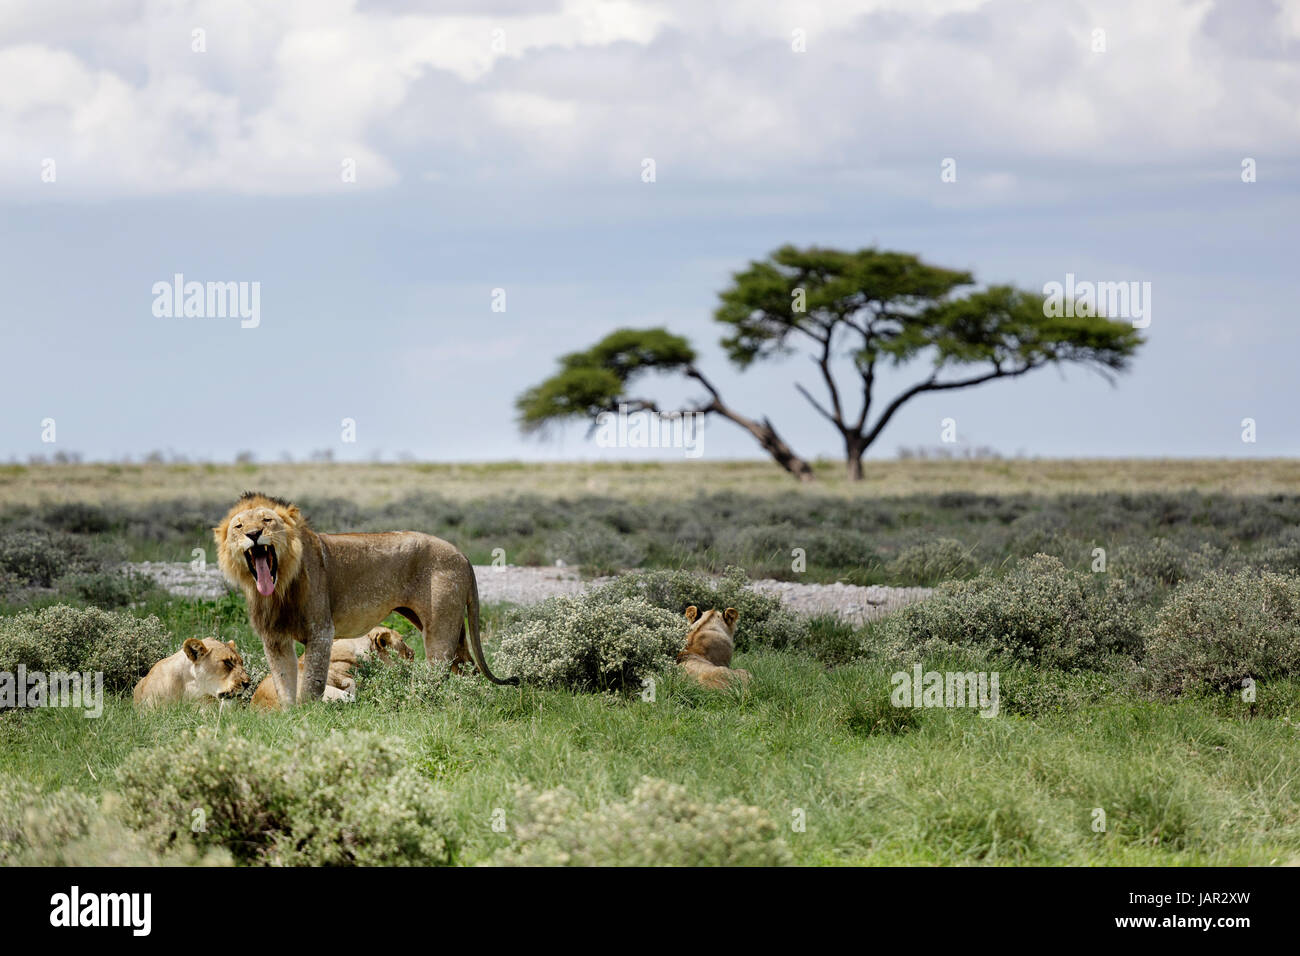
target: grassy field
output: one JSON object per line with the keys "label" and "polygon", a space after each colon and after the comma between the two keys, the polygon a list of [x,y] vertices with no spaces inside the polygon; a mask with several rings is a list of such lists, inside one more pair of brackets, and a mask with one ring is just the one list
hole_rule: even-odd
{"label": "grassy field", "polygon": [[180,497],[227,498],[248,487],[291,498],[341,497],[365,507],[382,504],[416,493],[440,495],[458,501],[525,493],[555,498],[597,495],[633,500],[666,496],[687,497],[710,491],[735,491],[759,495],[832,495],[853,498],[967,492],[982,494],[1038,494],[1196,490],[1240,494],[1288,493],[1300,488],[1300,460],[1148,459],[1043,460],[1011,459],[971,461],[870,461],[862,483],[848,482],[841,462],[815,462],[816,483],[800,488],[782,471],[762,461],[611,463],[372,464],[257,464],[235,465],[100,464],[53,466],[0,465],[0,505],[60,502],[135,503]]}
{"label": "grassy field", "polygon": [[[531,686],[504,688],[453,676],[409,696],[387,684],[349,706],[316,705],[285,714],[257,714],[242,703],[137,713],[126,695],[110,695],[100,720],[57,709],[0,711],[0,772],[50,792],[69,787],[97,800],[125,789],[117,774],[130,755],[155,747],[163,761],[186,732],[205,727],[222,738],[290,752],[299,733],[372,732],[397,741],[403,763],[446,802],[447,825],[459,835],[456,863],[498,862],[528,836],[517,828],[521,783],[543,792],[565,787],[586,812],[626,803],[643,776],[679,783],[699,806],[733,800],[759,809],[795,864],[1272,864],[1300,862],[1300,677],[1279,666],[1250,703],[1233,693],[1153,694],[1144,683],[1145,652],[1066,670],[1028,659],[996,661],[982,644],[965,656],[925,658],[926,669],[1001,671],[1001,707],[993,719],[963,708],[902,709],[890,706],[891,675],[907,664],[882,656],[884,624],[856,630],[821,619],[802,641],[780,649],[749,644],[733,663],[754,673],[749,689],[711,694],[663,671],[654,695]],[[1148,634],[1171,599],[1205,575],[1296,571],[1297,464],[1293,462],[888,462],[860,489],[829,478],[819,489],[797,488],[768,466],[316,466],[8,469],[0,487],[0,559],[5,541],[43,540],[92,565],[100,548],[165,553],[180,559],[207,507],[243,484],[318,500],[335,525],[370,527],[403,516],[435,522],[458,515],[449,538],[478,551],[505,537],[545,561],[547,534],[565,534],[563,515],[603,515],[614,538],[642,541],[646,565],[701,567],[738,560],[756,575],[776,566],[762,546],[718,537],[679,552],[651,547],[672,503],[729,502],[728,525],[756,521],[794,536],[834,531],[821,579],[856,577],[902,583],[956,579],[991,588],[1027,553],[1056,552],[1071,574],[1086,575],[1096,541],[1105,540],[1135,625]],[[125,598],[121,614],[158,616],[177,645],[187,636],[233,637],[248,661],[264,668],[260,642],[246,624],[241,597],[195,603],[150,591]],[[8,591],[0,621],[53,602],[88,605],[76,575]],[[681,859],[715,860],[701,848],[733,840],[732,824],[686,821]],[[556,527],[507,535],[475,509],[499,515],[508,496],[523,489],[540,500],[506,516],[527,525],[558,514]],[[572,838],[614,848],[635,826],[613,813]],[[184,498],[202,503],[179,526],[155,535],[148,517]],[[937,537],[955,538],[962,548],[937,563],[907,549]],[[484,617],[489,655],[495,655],[510,609],[491,606]],[[0,861],[12,823],[16,811],[0,802]],[[58,510],[76,500],[103,511]],[[609,500],[639,504],[610,515]],[[732,498],[698,497],[720,485]],[[867,552],[848,547],[858,537],[871,541]]]}

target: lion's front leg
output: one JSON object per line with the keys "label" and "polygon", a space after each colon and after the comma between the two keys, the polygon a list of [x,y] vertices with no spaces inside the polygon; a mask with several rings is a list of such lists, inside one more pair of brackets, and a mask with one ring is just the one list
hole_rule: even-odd
{"label": "lion's front leg", "polygon": [[291,638],[280,636],[272,639],[264,638],[263,642],[271,677],[277,693],[280,707],[286,709],[295,705],[298,682],[297,662],[294,650],[294,643]]}
{"label": "lion's front leg", "polygon": [[304,656],[304,663],[299,677],[298,688],[298,700],[302,702],[321,699],[328,681],[331,649],[333,641],[333,629],[331,627],[315,633],[307,640]]}

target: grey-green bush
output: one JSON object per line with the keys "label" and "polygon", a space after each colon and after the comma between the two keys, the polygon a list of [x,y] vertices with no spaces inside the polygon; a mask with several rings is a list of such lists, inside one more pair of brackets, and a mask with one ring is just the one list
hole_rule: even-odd
{"label": "grey-green bush", "polygon": [[219,851],[201,856],[193,851],[163,854],[153,851],[145,838],[125,826],[113,813],[117,800],[110,794],[104,798],[103,805],[78,791],[68,788],[47,794],[26,781],[0,774],[0,866],[149,866],[194,864],[225,865],[230,862],[229,854]]}
{"label": "grey-green bush", "polygon": [[138,618],[126,613],[93,608],[76,608],[65,605],[56,605],[40,610],[0,619],[0,671],[14,671],[19,663],[31,670],[57,671],[103,672],[105,689],[111,691],[128,690],[154,663],[173,652],[167,632],[157,617]]}
{"label": "grey-green bush", "polygon": [[566,530],[552,535],[547,546],[547,554],[550,561],[561,560],[570,565],[579,566],[586,572],[593,575],[613,574],[639,565],[645,558],[645,551],[638,547],[633,536],[620,533],[602,525],[594,525],[579,531]]}
{"label": "grey-green bush", "polygon": [[1141,545],[1123,545],[1115,550],[1107,564],[1107,572],[1122,579],[1135,600],[1150,601],[1181,582],[1204,574],[1215,561],[1215,551],[1205,546],[1195,550],[1184,547],[1166,538],[1157,537]]}
{"label": "grey-green bush", "polygon": [[501,633],[493,667],[533,685],[597,691],[635,689],[652,673],[670,665],[685,643],[686,619],[652,605],[642,598],[621,598],[603,589],[574,597],[556,597],[510,615]]}
{"label": "grey-green bush", "polygon": [[98,563],[92,555],[89,545],[82,539],[67,533],[20,529],[0,533],[0,570],[22,586],[50,587],[58,577],[68,573],[94,569]]}
{"label": "grey-green bush", "polygon": [[698,802],[680,785],[643,777],[628,801],[610,803],[592,811],[580,811],[575,795],[564,788],[541,792],[526,788],[516,791],[515,846],[499,852],[493,861],[504,865],[569,866],[768,866],[788,864],[789,852],[767,812],[731,798],[716,803]]}
{"label": "grey-green bush", "polygon": [[1067,570],[1057,558],[1040,554],[1019,562],[1001,578],[988,571],[971,580],[943,583],[930,599],[902,609],[877,629],[881,645],[866,649],[892,660],[914,662],[932,656],[975,651],[1065,669],[1100,667],[1112,654],[1139,654],[1141,647],[1140,624],[1121,582],[1105,576]]}
{"label": "grey-green bush", "polygon": [[907,585],[928,585],[954,578],[964,577],[972,573],[977,566],[970,549],[957,540],[949,538],[939,538],[919,543],[903,550],[887,564],[886,570],[893,579]]}
{"label": "grey-green bush", "polygon": [[1245,678],[1263,681],[1300,675],[1300,576],[1248,569],[1230,573],[1214,571],[1197,581],[1181,584],[1161,610],[1147,639],[1147,668],[1158,692],[1179,693],[1203,686],[1225,692],[1240,689]]}
{"label": "grey-green bush", "polygon": [[735,607],[740,613],[735,640],[737,651],[759,646],[777,649],[800,646],[809,633],[807,622],[782,608],[779,598],[758,593],[749,588],[749,580],[743,568],[731,567],[716,579],[690,571],[654,570],[625,575],[591,592],[592,597],[603,603],[632,597],[642,599],[659,608],[680,616],[687,606],[694,605],[701,610]]}
{"label": "grey-green bush", "polygon": [[150,576],[113,570],[102,570],[65,575],[54,583],[61,595],[72,594],[93,605],[107,609],[120,608],[140,599],[157,584]]}
{"label": "grey-green bush", "polygon": [[[304,733],[288,743],[273,746],[236,736],[218,736],[204,728],[156,748],[132,752],[118,770],[118,787],[125,802],[124,817],[130,825],[148,835],[157,851],[192,843],[198,848],[225,847],[239,862],[272,865],[356,866],[369,865],[448,865],[455,862],[461,840],[447,809],[445,796],[411,767],[401,741],[368,732],[334,733],[323,739]],[[202,810],[204,827],[193,828],[194,810]]]}

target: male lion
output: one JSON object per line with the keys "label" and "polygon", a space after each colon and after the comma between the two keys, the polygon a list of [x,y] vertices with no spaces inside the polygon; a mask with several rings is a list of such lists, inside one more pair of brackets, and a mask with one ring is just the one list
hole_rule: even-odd
{"label": "male lion", "polygon": [[234,642],[223,643],[214,639],[190,639],[185,641],[180,651],[155,663],[146,675],[138,681],[133,690],[133,698],[138,707],[148,707],[185,700],[228,697],[237,693],[250,682]]}
{"label": "male lion", "polygon": [[731,669],[729,665],[734,651],[734,634],[739,612],[734,608],[727,608],[720,614],[713,608],[697,618],[698,609],[695,605],[685,609],[685,617],[691,625],[687,635],[687,646],[678,654],[677,661],[684,670],[704,686],[715,689],[725,688],[733,679],[747,684],[751,675],[746,669]]}
{"label": "male lion", "polygon": [[[302,699],[320,699],[326,687],[333,639],[361,636],[396,610],[421,630],[427,659],[453,662],[453,671],[471,660],[466,643],[465,616],[475,665],[495,684],[510,684],[491,674],[482,651],[479,632],[479,602],[477,584],[470,561],[452,545],[431,535],[415,532],[324,534],[313,531],[297,507],[284,500],[255,492],[245,492],[214,531],[220,568],[227,579],[241,588],[247,600],[250,624],[262,639],[278,699],[287,707]],[[303,673],[295,675],[294,639],[305,645]]]}
{"label": "male lion", "polygon": [[[335,639],[331,647],[330,663],[323,698],[327,700],[355,700],[356,682],[352,675],[353,667],[363,659],[374,656],[387,663],[398,657],[411,661],[415,656],[398,633],[390,628],[378,626],[361,638]],[[269,674],[258,686],[250,702],[253,707],[261,709],[278,709],[281,703]],[[299,657],[298,666],[301,675],[305,660]]]}

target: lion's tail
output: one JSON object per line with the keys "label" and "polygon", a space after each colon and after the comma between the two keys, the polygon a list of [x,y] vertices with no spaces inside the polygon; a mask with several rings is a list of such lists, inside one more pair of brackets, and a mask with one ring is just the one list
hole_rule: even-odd
{"label": "lion's tail", "polygon": [[479,671],[492,682],[504,686],[516,685],[520,682],[517,676],[504,679],[497,678],[488,667],[482,648],[480,640],[479,609],[479,597],[476,577],[472,564],[469,568],[470,587],[467,605],[468,629],[469,642]]}

